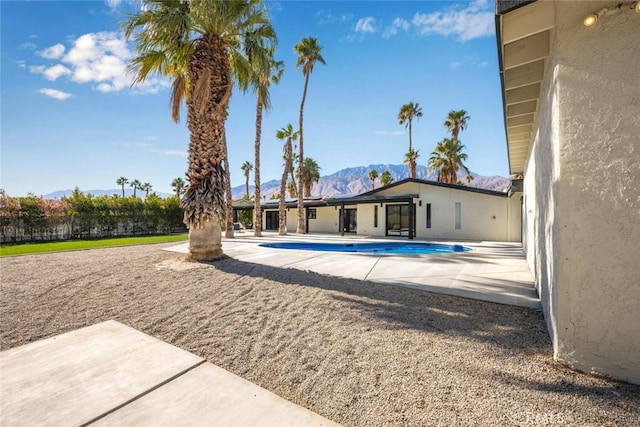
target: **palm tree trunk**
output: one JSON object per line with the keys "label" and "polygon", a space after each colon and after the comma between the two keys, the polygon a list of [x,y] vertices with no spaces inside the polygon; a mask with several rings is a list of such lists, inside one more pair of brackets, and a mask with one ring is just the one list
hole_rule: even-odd
{"label": "palm tree trunk", "polygon": [[249,173],[248,169],[245,173],[245,194],[248,199],[249,197]]}
{"label": "palm tree trunk", "polygon": [[184,221],[189,229],[189,240],[190,258],[196,260],[215,260],[223,257],[221,238],[221,222],[224,217],[225,172],[222,166],[225,157],[224,148],[225,123],[231,91],[230,68],[226,46],[220,37],[213,34],[207,37],[199,39],[189,62],[190,95],[187,99],[187,118],[190,137],[187,174],[189,183],[182,200],[184,211]]}
{"label": "palm tree trunk", "polygon": [[260,151],[261,131],[263,104],[258,94],[258,98],[256,110],[256,130],[255,149],[254,170],[255,190],[254,188],[255,195],[254,218],[254,237],[261,237],[262,225],[261,200],[260,187]]}
{"label": "palm tree trunk", "polygon": [[234,238],[233,209],[233,200],[231,188],[230,175],[230,171],[228,157],[228,149],[226,139],[226,130],[223,136],[224,146],[224,162],[223,162],[225,174],[225,192],[226,196],[225,209],[225,238]]}
{"label": "palm tree trunk", "polygon": [[[298,181],[302,188],[303,177],[303,163],[304,159],[303,157],[304,153],[303,148],[303,113],[309,78],[309,73],[306,73],[305,78],[305,82],[302,99],[300,106],[299,121],[299,154]],[[301,234],[306,234],[306,227],[304,215],[304,199],[301,188],[297,188],[297,193],[298,221],[296,233]]]}
{"label": "palm tree trunk", "polygon": [[123,199],[125,197],[125,193],[124,184],[122,184],[122,195]]}

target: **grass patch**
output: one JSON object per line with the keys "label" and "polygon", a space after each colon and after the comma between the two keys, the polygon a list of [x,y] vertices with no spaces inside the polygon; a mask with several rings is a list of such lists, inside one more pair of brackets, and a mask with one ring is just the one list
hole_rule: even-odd
{"label": "grass patch", "polygon": [[184,241],[188,240],[188,234],[171,234],[167,235],[140,236],[130,237],[104,238],[71,240],[64,241],[46,242],[13,243],[0,245],[0,256],[6,256],[21,255],[89,249],[118,246],[123,246],[147,244],[173,242]]}

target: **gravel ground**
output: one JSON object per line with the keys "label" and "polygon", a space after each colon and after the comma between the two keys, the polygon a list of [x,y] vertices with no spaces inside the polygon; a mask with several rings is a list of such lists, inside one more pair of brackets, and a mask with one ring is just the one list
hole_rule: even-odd
{"label": "gravel ground", "polygon": [[353,280],[332,278],[312,273],[245,263],[230,259],[208,264],[182,262],[176,254],[160,250],[172,244],[162,244],[4,258],[0,259],[0,345],[3,350],[110,319],[114,319],[202,357],[289,400],[346,426],[419,425],[578,425],[583,426],[640,425],[640,387],[570,371],[555,362],[543,319],[539,311]]}

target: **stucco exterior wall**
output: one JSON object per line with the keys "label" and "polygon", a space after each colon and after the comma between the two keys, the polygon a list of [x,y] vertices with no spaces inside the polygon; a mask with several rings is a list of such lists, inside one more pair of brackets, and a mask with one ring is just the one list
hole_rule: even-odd
{"label": "stucco exterior wall", "polygon": [[[511,197],[492,195],[417,183],[408,183],[397,187],[393,187],[387,190],[382,190],[379,194],[419,194],[418,198],[414,200],[416,207],[416,238],[431,239],[510,241],[520,241],[521,235],[520,193],[516,194]],[[385,207],[379,207],[379,227],[371,232],[373,221],[373,207],[364,208],[362,204],[358,208],[358,218],[359,224],[358,233],[385,236]],[[455,229],[455,203],[460,202],[461,210],[461,229]],[[427,204],[431,204],[431,228],[426,228],[427,218]],[[370,219],[371,227],[360,227],[364,220],[365,215]]]}
{"label": "stucco exterior wall", "polygon": [[586,28],[581,25],[583,17],[610,3],[600,2],[554,2],[556,20],[546,78],[540,103],[530,157],[525,173],[524,217],[524,246],[533,269],[554,346],[556,359],[574,368],[640,383],[640,196],[640,86],[637,72],[640,68],[640,17],[630,10],[602,17],[594,27]]}
{"label": "stucco exterior wall", "polygon": [[332,206],[312,208],[310,209],[316,209],[316,218],[308,221],[309,228],[308,233],[339,233],[339,228],[338,224],[339,216],[339,211]]}

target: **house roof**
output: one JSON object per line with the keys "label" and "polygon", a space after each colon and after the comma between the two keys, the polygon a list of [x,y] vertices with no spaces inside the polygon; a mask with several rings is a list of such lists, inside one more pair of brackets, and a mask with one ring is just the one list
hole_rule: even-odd
{"label": "house roof", "polygon": [[358,195],[359,197],[366,196],[371,196],[383,191],[409,183],[415,183],[438,187],[447,188],[462,191],[505,197],[509,196],[509,191],[496,191],[478,188],[457,185],[438,182],[429,180],[407,178],[376,189]]}
{"label": "house roof", "polygon": [[540,95],[551,44],[551,31],[554,25],[554,6],[552,1],[518,0],[496,0],[496,29],[505,126],[510,174],[523,174],[533,135],[533,124],[538,111]]}

